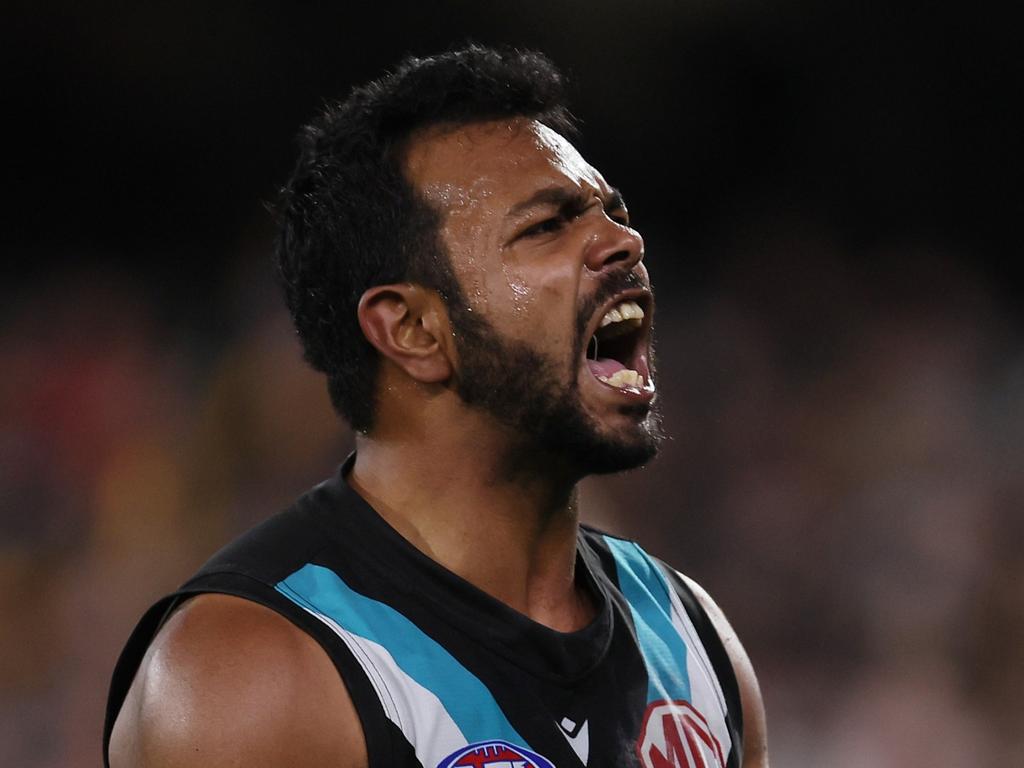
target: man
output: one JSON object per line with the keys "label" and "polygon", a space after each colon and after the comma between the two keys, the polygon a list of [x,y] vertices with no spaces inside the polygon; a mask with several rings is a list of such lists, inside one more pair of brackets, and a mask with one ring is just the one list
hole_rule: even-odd
{"label": "man", "polygon": [[558,72],[541,55],[475,48],[414,60],[327,109],[302,135],[302,154],[282,197],[278,255],[286,296],[309,362],[326,373],[332,401],[357,432],[356,450],[337,475],[222,551],[178,592],[158,604],[141,620],[114,673],[106,734],[111,766],[559,766],[767,766],[762,704],[750,663],[720,611],[700,588],[629,542],[580,526],[575,485],[587,474],[635,468],[654,455],[659,437],[650,338],[653,303],[639,234],[631,228],[623,199],[565,138],[571,129]]}

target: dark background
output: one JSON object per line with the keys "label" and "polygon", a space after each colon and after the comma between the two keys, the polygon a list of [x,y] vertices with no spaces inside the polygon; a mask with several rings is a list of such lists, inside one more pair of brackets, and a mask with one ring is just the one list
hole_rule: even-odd
{"label": "dark background", "polygon": [[383,72],[405,53],[425,55],[470,40],[543,49],[569,74],[586,157],[626,194],[658,290],[662,401],[672,442],[645,472],[588,482],[583,492],[588,518],[633,536],[706,584],[733,619],[762,675],[776,765],[1010,765],[1023,759],[1024,561],[1020,507],[1024,494],[1024,355],[1019,246],[1022,63],[1018,27],[993,7],[829,2],[591,2],[545,3],[29,3],[11,5],[0,28],[6,143],[0,338],[2,429],[0,763],[35,766],[96,764],[104,685],[118,648],[147,602],[175,584],[234,532],[273,511],[338,463],[350,437],[330,416],[319,380],[304,369],[272,282],[270,219],[264,208],[294,160],[293,134],[323,101]]}
{"label": "dark background", "polygon": [[1022,67],[1015,26],[984,3],[975,8],[892,4],[872,9],[861,3],[472,3],[348,4],[336,3],[50,3],[33,5],[4,24],[4,86],[13,184],[4,213],[9,264],[23,273],[44,276],[58,264],[88,260],[206,293],[240,234],[268,226],[259,201],[272,198],[293,160],[291,137],[325,97],[345,95],[352,84],[376,76],[406,53],[425,55],[465,40],[535,47],[548,52],[574,78],[574,110],[583,119],[585,153],[628,193],[644,224],[673,224],[658,264],[663,278],[687,290],[704,286],[730,264],[729,243],[757,228],[799,219],[830,230],[856,261],[888,243],[937,243],[980,272],[1012,301],[1021,284],[1014,267],[1020,183],[1011,160],[1024,127],[1019,108]]}

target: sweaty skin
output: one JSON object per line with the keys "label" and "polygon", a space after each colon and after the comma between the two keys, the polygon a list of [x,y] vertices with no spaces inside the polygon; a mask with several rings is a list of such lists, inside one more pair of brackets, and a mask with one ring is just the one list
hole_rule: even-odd
{"label": "sweaty skin", "polygon": [[[484,312],[503,337],[528,344],[547,356],[560,377],[557,383],[568,386],[570,376],[578,378],[582,406],[602,431],[621,440],[650,428],[649,418],[620,417],[624,401],[607,387],[598,386],[574,357],[578,333],[574,320],[579,307],[611,273],[633,273],[637,285],[649,286],[640,235],[628,226],[628,213],[615,192],[563,137],[535,121],[518,120],[473,125],[458,131],[435,129],[413,145],[408,156],[409,174],[428,200],[447,212],[443,235],[460,283],[478,287],[468,295],[473,309]],[[561,221],[558,201],[544,198],[526,206],[530,200],[545,192],[576,197],[587,207],[571,220]],[[443,201],[432,197],[433,190],[465,189],[456,208],[443,209]]]}
{"label": "sweaty skin", "polygon": [[[577,462],[555,455],[485,409],[468,407],[456,393],[460,364],[449,316],[441,297],[416,285],[400,284],[369,289],[358,306],[364,334],[382,356],[375,429],[357,437],[357,461],[348,480],[399,533],[441,565],[535,621],[564,632],[579,629],[593,619],[594,607],[574,576],[578,516],[576,483],[588,472]],[[648,283],[641,240],[616,193],[562,136],[531,120],[514,119],[429,130],[411,140],[406,159],[407,178],[443,215],[442,237],[472,310],[482,314],[502,336],[530,346],[547,363],[543,390],[568,396],[599,438],[632,447],[652,438],[651,393],[639,395],[597,381],[580,354],[577,315],[609,280],[628,277],[640,293]],[[332,663],[316,642],[271,610],[233,597],[206,595],[189,600],[162,628],[143,661],[113,731],[110,754],[112,766],[247,766],[367,766],[366,748],[356,712]],[[731,658],[739,682],[744,716],[744,768],[767,766],[763,705],[751,665],[723,614],[703,591],[695,587]],[[604,309],[596,308],[589,327],[596,328]],[[505,543],[499,550],[486,545],[497,537]]]}

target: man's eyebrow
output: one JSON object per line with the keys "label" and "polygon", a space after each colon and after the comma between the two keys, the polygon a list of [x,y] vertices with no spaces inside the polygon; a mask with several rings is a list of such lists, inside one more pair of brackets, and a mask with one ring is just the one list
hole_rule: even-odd
{"label": "man's eyebrow", "polygon": [[[584,207],[593,199],[588,195],[572,187],[558,186],[550,186],[539,189],[526,199],[512,206],[508,212],[508,216],[516,216],[532,208],[551,205],[559,208],[568,207]],[[610,188],[610,193],[603,202],[605,210],[613,210],[625,208],[624,198],[617,188]]]}

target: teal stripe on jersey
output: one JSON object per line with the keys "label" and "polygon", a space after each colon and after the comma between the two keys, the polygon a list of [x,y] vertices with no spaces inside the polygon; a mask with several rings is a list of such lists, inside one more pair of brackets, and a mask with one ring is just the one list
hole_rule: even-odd
{"label": "teal stripe on jersey", "polygon": [[673,625],[671,618],[672,610],[668,584],[657,566],[645,552],[635,543],[608,537],[604,537],[614,557],[620,589],[628,601],[635,627],[638,641],[648,672],[648,704],[658,700],[677,700],[690,701],[690,686],[687,668],[687,647],[685,641]]}
{"label": "teal stripe on jersey", "polygon": [[322,566],[307,564],[276,585],[277,590],[302,607],[331,619],[348,632],[383,646],[405,674],[438,697],[447,712],[469,743],[499,739],[522,745],[527,744],[509,722],[487,687],[441,646],[395,609],[352,590],[336,573]]}

